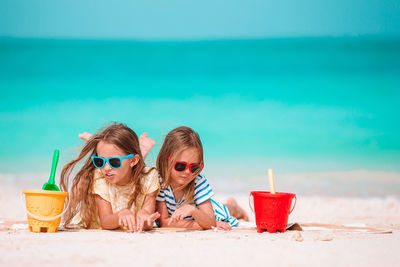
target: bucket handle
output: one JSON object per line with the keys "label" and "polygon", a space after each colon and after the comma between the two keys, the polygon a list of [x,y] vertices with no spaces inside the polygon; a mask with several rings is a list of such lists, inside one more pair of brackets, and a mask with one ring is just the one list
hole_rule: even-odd
{"label": "bucket handle", "polygon": [[[250,192],[249,199],[249,206],[252,212],[254,213],[254,209],[252,205],[251,204],[251,199],[252,195]],[[254,196],[253,198],[253,204],[254,202]]]}
{"label": "bucket handle", "polygon": [[294,198],[295,200],[294,205],[293,206],[289,213],[290,215],[292,213],[296,205],[297,201],[297,197],[296,194]]}
{"label": "bucket handle", "polygon": [[[27,210],[26,205],[24,205],[25,212],[30,216],[35,219],[37,220],[44,221],[50,221],[60,218],[67,210],[69,206],[69,200],[68,200],[66,208],[64,208],[64,210],[60,214],[50,218],[42,218],[37,216],[33,214]],[[26,196],[22,194],[24,197]]]}

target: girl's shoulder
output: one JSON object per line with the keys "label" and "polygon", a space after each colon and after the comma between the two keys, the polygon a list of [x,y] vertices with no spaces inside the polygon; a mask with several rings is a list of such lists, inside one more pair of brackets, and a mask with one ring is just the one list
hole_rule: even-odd
{"label": "girl's shoulder", "polygon": [[200,173],[200,174],[197,175],[195,179],[195,184],[197,185],[201,183],[207,183],[207,180],[205,176]]}
{"label": "girl's shoulder", "polygon": [[211,198],[214,194],[214,193],[210,185],[204,175],[200,174],[196,177],[195,181],[194,196],[194,201],[196,205],[199,205]]}
{"label": "girl's shoulder", "polygon": [[157,176],[157,179],[159,174],[156,168],[148,166],[145,166],[143,169],[143,175],[146,176]]}
{"label": "girl's shoulder", "polygon": [[157,180],[158,182],[159,172],[153,167],[145,166],[143,169],[141,176],[142,181],[151,180]]}
{"label": "girl's shoulder", "polygon": [[195,194],[202,191],[207,188],[207,189],[211,188],[209,183],[205,176],[201,174],[199,174],[195,179]]}
{"label": "girl's shoulder", "polygon": [[93,176],[93,186],[109,187],[109,183],[104,176],[100,170],[101,169],[95,169]]}
{"label": "girl's shoulder", "polygon": [[110,201],[110,196],[109,192],[110,186],[109,182],[107,181],[100,170],[101,169],[96,169],[94,173],[94,180],[92,185],[91,192],[92,194],[96,194],[100,196],[107,201],[111,202]]}
{"label": "girl's shoulder", "polygon": [[144,186],[144,192],[149,193],[159,189],[159,172],[154,168],[146,166],[143,170],[141,180],[142,186]]}

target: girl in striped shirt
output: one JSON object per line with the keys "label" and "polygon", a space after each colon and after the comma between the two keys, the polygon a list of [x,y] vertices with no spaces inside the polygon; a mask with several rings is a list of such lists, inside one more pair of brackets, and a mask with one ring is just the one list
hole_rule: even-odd
{"label": "girl in striped shirt", "polygon": [[205,177],[200,173],[204,166],[203,155],[203,148],[199,135],[189,127],[178,127],[170,132],[166,137],[162,147],[157,158],[157,165],[160,175],[161,190],[156,199],[156,209],[160,214],[159,223],[161,227],[174,227],[190,229],[209,229],[213,227],[220,229],[228,230],[238,225],[238,219],[248,220],[247,214],[239,207],[234,199],[230,198],[226,205],[212,199],[214,193]]}

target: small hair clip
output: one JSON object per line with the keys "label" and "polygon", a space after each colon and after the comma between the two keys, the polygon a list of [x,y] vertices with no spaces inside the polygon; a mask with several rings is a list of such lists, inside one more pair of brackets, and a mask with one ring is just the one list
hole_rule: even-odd
{"label": "small hair clip", "polygon": [[170,159],[172,158],[169,156],[167,156],[168,161]]}

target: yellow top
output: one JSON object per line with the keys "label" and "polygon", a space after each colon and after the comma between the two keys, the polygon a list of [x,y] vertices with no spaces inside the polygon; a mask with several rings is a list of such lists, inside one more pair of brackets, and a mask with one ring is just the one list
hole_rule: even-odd
{"label": "yellow top", "polygon": [[[114,213],[127,208],[131,195],[135,189],[133,183],[121,186],[109,183],[103,175],[100,170],[101,169],[96,169],[94,177],[94,180],[91,192],[98,195],[111,204],[112,209],[113,213]],[[138,200],[137,201],[138,205],[137,210],[140,210],[144,202],[145,195],[152,193],[160,189],[158,175],[159,177],[158,170],[152,169],[149,173],[141,177],[142,186],[144,194],[140,194],[137,196]],[[100,221],[97,212],[94,212],[95,216],[91,225],[91,228],[100,228]],[[147,172],[152,168],[148,167],[144,167],[144,172]],[[134,212],[135,210],[135,204],[129,209]]]}

